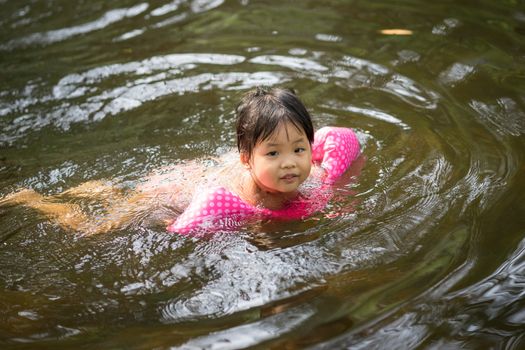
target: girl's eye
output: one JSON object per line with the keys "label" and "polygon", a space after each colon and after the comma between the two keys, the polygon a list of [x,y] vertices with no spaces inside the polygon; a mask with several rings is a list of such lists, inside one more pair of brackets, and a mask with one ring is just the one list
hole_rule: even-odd
{"label": "girl's eye", "polygon": [[268,152],[267,155],[268,156],[269,156],[273,157],[277,155],[279,153],[276,151],[270,151],[272,152]]}
{"label": "girl's eye", "polygon": [[305,151],[305,148],[299,147],[300,148],[296,148],[295,151],[297,153],[301,153]]}

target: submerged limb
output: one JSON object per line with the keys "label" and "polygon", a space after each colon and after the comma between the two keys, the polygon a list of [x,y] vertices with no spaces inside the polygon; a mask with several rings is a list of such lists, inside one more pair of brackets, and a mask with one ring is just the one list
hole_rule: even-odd
{"label": "submerged limb", "polygon": [[15,205],[24,204],[28,202],[37,201],[43,197],[35,191],[31,189],[23,189],[17,192],[12,193],[1,199],[0,200],[0,206],[9,205]]}
{"label": "submerged limb", "polygon": [[[55,196],[46,197],[31,189],[24,189],[6,197],[0,201],[0,205],[22,205],[37,210],[45,216],[65,229],[78,231],[88,235],[103,233],[122,227],[131,222],[133,218],[133,210],[126,205],[126,201],[118,200],[112,207],[107,215],[101,215],[97,217],[87,215],[78,204],[71,203],[57,202]],[[118,207],[126,209],[119,211]]]}
{"label": "submerged limb", "polygon": [[55,197],[60,197],[65,196],[77,198],[90,199],[102,200],[107,201],[124,198],[124,194],[123,191],[106,182],[99,180],[94,180],[85,182],[77,186],[64,191]]}
{"label": "submerged limb", "polygon": [[85,225],[88,219],[79,206],[75,204],[65,203],[58,203],[50,201],[48,198],[31,189],[23,189],[4,198],[1,202],[1,204],[21,205],[38,210],[39,211],[46,216],[50,218],[61,226],[76,230],[83,231]]}
{"label": "submerged limb", "polygon": [[65,229],[78,231],[88,235],[103,233],[124,228],[146,224],[161,225],[166,226],[186,208],[191,200],[196,178],[203,178],[205,168],[192,162],[186,166],[178,167],[165,174],[150,176],[133,191],[126,191],[114,186],[108,181],[99,180],[86,182],[55,195],[44,196],[30,189],[25,189],[10,195],[0,201],[0,205],[22,205],[39,211],[53,222],[58,224]]}

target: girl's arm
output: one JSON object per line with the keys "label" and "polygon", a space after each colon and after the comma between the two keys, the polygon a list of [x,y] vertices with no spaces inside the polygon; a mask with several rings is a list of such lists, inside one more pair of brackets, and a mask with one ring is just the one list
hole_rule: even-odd
{"label": "girl's arm", "polygon": [[315,132],[314,142],[312,146],[312,161],[319,163],[324,170],[323,182],[328,183],[332,183],[340,177],[347,170],[350,165],[358,156],[360,152],[360,147],[359,142],[354,132],[350,128],[334,127],[324,127]]}

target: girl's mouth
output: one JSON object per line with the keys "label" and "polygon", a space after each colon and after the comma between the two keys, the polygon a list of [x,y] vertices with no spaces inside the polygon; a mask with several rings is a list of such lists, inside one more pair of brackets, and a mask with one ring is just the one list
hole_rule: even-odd
{"label": "girl's mouth", "polygon": [[294,179],[298,177],[298,175],[294,174],[287,174],[283,176],[282,175],[281,180],[283,180],[289,182],[293,181]]}

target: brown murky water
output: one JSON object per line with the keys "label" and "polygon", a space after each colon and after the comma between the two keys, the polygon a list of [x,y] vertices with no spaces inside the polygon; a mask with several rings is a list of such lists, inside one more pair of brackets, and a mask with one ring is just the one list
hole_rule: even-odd
{"label": "brown murky water", "polygon": [[241,93],[257,85],[293,86],[315,117],[315,125],[353,126],[362,142],[366,162],[358,178],[336,188],[337,197],[324,212],[304,222],[267,225],[265,234],[244,229],[236,234],[219,234],[207,240],[167,234],[161,226],[142,225],[90,238],[64,230],[29,208],[14,206],[0,207],[0,347],[19,349],[58,348],[202,348],[229,349],[248,348],[476,348],[524,349],[525,345],[525,146],[525,6],[523,1],[299,1],[200,0],[110,1],[1,1],[0,19],[0,197],[26,186],[44,194],[55,194],[89,180],[105,179],[123,189],[134,188],[150,171],[191,159],[221,155],[234,146],[233,109]]}

